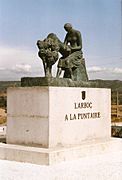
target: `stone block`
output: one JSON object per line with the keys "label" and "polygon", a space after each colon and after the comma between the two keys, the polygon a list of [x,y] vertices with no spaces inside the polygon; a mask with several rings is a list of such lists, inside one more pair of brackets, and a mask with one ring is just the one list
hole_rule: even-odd
{"label": "stone block", "polygon": [[37,87],[25,87],[9,88],[8,91],[7,106],[8,104],[7,135],[7,144],[16,144],[30,146],[45,148],[63,147],[67,147],[80,145],[85,142],[92,140],[103,139],[109,139],[111,135],[111,93],[109,89],[92,88],[68,87],[48,87],[44,86],[40,87],[36,86]]}

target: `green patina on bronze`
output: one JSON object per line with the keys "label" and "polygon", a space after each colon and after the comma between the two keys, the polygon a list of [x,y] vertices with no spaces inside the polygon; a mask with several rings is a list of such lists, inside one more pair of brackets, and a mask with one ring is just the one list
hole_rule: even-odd
{"label": "green patina on bronze", "polygon": [[24,77],[22,78],[21,79],[21,86],[24,87],[40,86],[49,86],[64,87],[98,87],[96,82],[92,82],[88,81],[90,82],[80,81],[73,81],[69,78],[61,78],[45,77]]}
{"label": "green patina on bronze", "polygon": [[[44,69],[45,77],[52,77],[52,66],[58,61],[58,66],[57,73],[56,77],[59,78],[61,74],[62,71],[64,71],[64,75],[63,78],[68,78],[73,80],[74,81],[83,81],[87,82],[88,81],[88,77],[85,64],[85,60],[83,57],[82,46],[82,42],[81,33],[77,30],[73,29],[71,24],[67,23],[64,25],[64,29],[65,29],[67,33],[64,42],[61,42],[59,38],[53,33],[50,33],[43,41],[39,40],[37,41],[37,45],[39,49],[38,55],[42,60]],[[61,58],[59,59],[59,53],[61,54]]]}

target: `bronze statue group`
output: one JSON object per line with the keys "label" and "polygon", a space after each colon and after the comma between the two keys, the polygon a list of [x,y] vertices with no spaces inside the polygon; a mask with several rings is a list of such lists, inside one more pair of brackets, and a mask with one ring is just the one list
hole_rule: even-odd
{"label": "bronze statue group", "polygon": [[[83,57],[82,46],[82,42],[81,33],[77,30],[73,29],[72,25],[70,23],[66,23],[64,26],[64,28],[66,31],[67,32],[64,42],[61,42],[57,36],[53,33],[50,33],[47,37],[47,38],[42,41],[40,40],[37,41],[37,45],[39,49],[38,56],[42,59],[45,75],[45,77],[52,77],[52,67],[58,60],[57,72],[56,76],[58,79],[61,75],[62,71],[64,71],[63,79],[64,78],[69,78],[73,80],[74,81],[88,81],[88,77],[85,64],[85,61]],[[61,54],[61,58],[59,60],[59,53]]]}

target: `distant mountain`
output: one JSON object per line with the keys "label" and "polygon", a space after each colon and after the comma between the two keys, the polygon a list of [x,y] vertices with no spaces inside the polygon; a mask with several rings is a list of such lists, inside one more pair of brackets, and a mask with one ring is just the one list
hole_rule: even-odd
{"label": "distant mountain", "polygon": [[96,82],[98,87],[105,88],[109,88],[113,91],[121,91],[122,93],[122,81],[118,80],[105,80],[97,79],[95,80],[89,80],[92,82]]}
{"label": "distant mountain", "polygon": [[21,82],[19,81],[0,81],[0,93],[6,93],[8,87],[17,87],[21,85]]}

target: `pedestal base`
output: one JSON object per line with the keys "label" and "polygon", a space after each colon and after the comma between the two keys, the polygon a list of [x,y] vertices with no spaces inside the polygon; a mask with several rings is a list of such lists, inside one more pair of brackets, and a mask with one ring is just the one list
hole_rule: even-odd
{"label": "pedestal base", "polygon": [[47,165],[69,160],[80,158],[85,156],[89,156],[112,150],[117,148],[120,144],[118,142],[111,140],[110,142],[111,130],[111,94],[109,89],[94,88],[72,87],[34,87],[8,88],[7,105],[7,144],[0,144],[0,158],[3,159]]}
{"label": "pedestal base", "polygon": [[87,156],[89,157],[90,156],[99,154],[104,153],[122,151],[122,140],[120,139],[116,139],[112,138],[108,141],[88,142],[79,146],[63,148],[52,148],[48,149],[42,148],[30,147],[17,145],[3,144],[1,142],[0,147],[0,159],[9,160],[14,161],[25,162],[42,165],[49,165],[65,161],[73,160]]}

